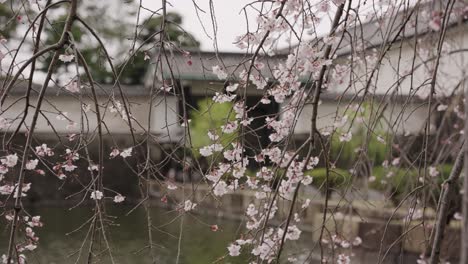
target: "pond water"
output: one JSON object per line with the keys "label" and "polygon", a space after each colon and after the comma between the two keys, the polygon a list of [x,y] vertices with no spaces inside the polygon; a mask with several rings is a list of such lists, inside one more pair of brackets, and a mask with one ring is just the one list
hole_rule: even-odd
{"label": "pond water", "polygon": [[[192,215],[185,215],[183,222],[182,242],[179,244],[180,218],[174,219],[179,213],[156,207],[152,207],[150,211],[154,226],[159,228],[153,231],[153,236],[156,259],[156,263],[167,264],[176,262],[179,246],[180,250],[179,263],[195,264],[220,263],[250,263],[247,254],[235,258],[226,256],[227,252],[226,246],[232,241],[238,238],[243,225],[241,222],[208,216]],[[29,209],[29,213],[33,215],[41,215],[45,226],[34,230],[40,238],[39,246],[35,251],[27,254],[28,263],[46,263],[50,264],[77,263],[86,263],[88,243],[83,244],[89,229],[89,224],[75,232],[71,232],[84,224],[92,215],[91,208],[84,207],[71,210],[65,207],[41,207]],[[148,236],[146,215],[143,209],[138,209],[126,216],[132,207],[121,206],[108,208],[108,214],[114,216],[113,225],[108,228],[110,234],[109,238],[115,263],[152,263],[148,248]],[[305,259],[314,245],[311,234],[304,232],[301,236],[301,240],[291,244],[285,251],[284,255],[293,254],[300,259]],[[9,228],[3,226],[0,235],[0,254],[6,253]],[[371,254],[361,258],[351,263],[375,264],[376,257]],[[111,263],[109,256],[105,253],[93,257],[93,263]],[[210,225],[218,224],[219,230],[215,232],[212,231]],[[98,244],[95,248],[96,252],[105,248]],[[81,257],[77,252],[81,247],[85,248]],[[303,262],[306,263],[319,263],[317,260]],[[401,263],[390,261],[384,263]]]}
{"label": "pond water", "polygon": [[[28,263],[47,263],[52,264],[57,263],[86,263],[86,254],[89,244],[85,243],[83,256],[79,257],[76,252],[81,247],[89,229],[89,225],[86,225],[78,231],[68,234],[84,224],[92,215],[91,208],[77,208],[70,211],[66,208],[52,207],[42,207],[28,210],[31,215],[41,215],[41,219],[45,225],[41,228],[33,229],[40,238],[38,248],[32,253],[27,253]],[[211,263],[224,256],[220,263],[248,263],[247,256],[233,258],[226,256],[227,252],[226,246],[232,241],[236,239],[241,223],[220,218],[203,216],[193,214],[184,216],[184,226],[182,234],[182,242],[180,246],[180,263],[201,264]],[[148,233],[146,215],[143,209],[138,209],[126,216],[132,207],[109,207],[108,214],[116,217],[113,221],[115,225],[109,226],[110,242],[115,263],[151,263],[151,258],[148,249],[144,249],[148,244]],[[161,231],[153,230],[153,237],[157,263],[167,264],[174,263],[177,257],[180,225],[180,217],[170,223],[179,213],[156,207],[150,208],[153,225]],[[4,226],[0,235],[0,255],[6,253],[9,228]],[[111,263],[110,258],[105,254],[95,257],[93,263]],[[213,232],[210,227],[215,224],[219,226],[219,231]],[[99,252],[99,245],[94,249]]]}

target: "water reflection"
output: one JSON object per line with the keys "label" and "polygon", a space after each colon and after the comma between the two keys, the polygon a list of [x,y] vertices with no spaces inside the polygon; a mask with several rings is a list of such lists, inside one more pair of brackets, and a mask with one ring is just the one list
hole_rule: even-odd
{"label": "water reflection", "polygon": [[[182,239],[179,246],[181,219],[176,212],[156,207],[151,207],[151,217],[155,228],[152,234],[154,243],[156,263],[164,264],[175,263],[180,245],[179,263],[195,264],[220,263],[249,263],[249,255],[244,252],[241,256],[235,258],[227,256],[227,245],[239,237],[243,224],[239,222],[210,216],[186,215],[183,219]],[[91,207],[83,207],[70,210],[58,207],[41,207],[28,210],[33,215],[41,215],[45,227],[34,229],[40,238],[39,247],[32,253],[27,253],[28,263],[64,264],[69,263],[87,263],[87,251],[90,243],[82,243],[88,234],[89,224],[75,232],[72,232],[84,224],[92,215]],[[119,264],[152,263],[148,248],[148,231],[145,211],[141,208],[126,216],[132,207],[124,206],[113,206],[108,209],[108,214],[113,216],[113,225],[108,227],[109,241],[114,261]],[[280,263],[287,263],[287,257],[293,255],[302,263],[320,263],[315,255],[315,260],[306,260],[309,253],[314,246],[310,233],[303,232],[300,240],[289,244],[285,251],[284,258]],[[376,263],[377,257],[376,252],[367,252],[363,250],[354,252],[353,263],[370,264]],[[93,263],[111,263],[108,252],[104,251],[104,241],[101,240],[93,250],[97,252],[103,252],[93,257]],[[416,256],[405,256],[396,254],[387,258],[383,263],[415,263]],[[9,228],[4,226],[0,235],[0,254],[7,252],[7,240]],[[211,225],[219,225],[219,229],[216,233],[211,230]],[[82,256],[77,253],[80,248],[84,248]]]}
{"label": "water reflection", "polygon": [[[69,211],[64,208],[53,207],[41,208],[29,210],[32,215],[40,214],[44,223],[44,227],[34,229],[40,238],[39,247],[32,253],[28,254],[29,263],[76,263],[86,263],[86,256],[78,257],[77,251],[81,247],[88,249],[90,244],[82,243],[89,229],[89,225],[74,233],[68,234],[82,225],[92,216],[91,208],[79,208]],[[211,263],[226,254],[226,245],[235,238],[240,223],[212,217],[202,217],[198,215],[186,215],[183,220],[184,224],[180,255],[180,263],[206,264]],[[145,248],[148,244],[148,237],[146,217],[143,209],[138,209],[128,216],[124,215],[132,208],[128,207],[113,207],[108,210],[109,215],[115,216],[114,225],[108,228],[110,234],[109,238],[113,256],[116,263],[151,263],[151,257],[149,251]],[[166,225],[153,232],[154,245],[158,263],[174,263],[177,255],[180,222],[180,218],[168,224],[172,220],[177,216],[177,212],[169,212],[163,209],[153,207],[150,212],[155,227]],[[6,251],[7,246],[8,228],[4,227],[1,234],[0,241],[1,254]],[[228,257],[220,263],[246,263],[246,259]],[[95,256],[95,262],[102,263],[110,263],[110,258],[105,253],[100,256]],[[217,224],[220,229],[216,232],[211,231],[210,225]],[[105,248],[102,243],[95,248],[96,252]]]}

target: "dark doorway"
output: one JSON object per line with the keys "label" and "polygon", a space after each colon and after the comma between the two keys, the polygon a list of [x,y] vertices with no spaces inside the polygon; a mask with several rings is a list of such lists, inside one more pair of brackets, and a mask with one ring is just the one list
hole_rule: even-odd
{"label": "dark doorway", "polygon": [[[269,138],[269,134],[271,133],[271,129],[266,126],[265,119],[267,117],[276,118],[279,111],[279,104],[271,100],[271,104],[263,104],[258,102],[263,98],[256,96],[248,96],[246,104],[248,109],[250,110],[248,113],[249,118],[255,118],[250,125],[246,135],[244,139],[247,147],[247,155],[256,155],[260,153],[262,149],[266,148],[271,142]],[[256,166],[254,163],[251,163],[252,168]]]}

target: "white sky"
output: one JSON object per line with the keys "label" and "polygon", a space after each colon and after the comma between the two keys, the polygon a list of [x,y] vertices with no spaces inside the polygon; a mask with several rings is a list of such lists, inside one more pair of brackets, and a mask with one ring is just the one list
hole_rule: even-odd
{"label": "white sky", "polygon": [[[168,8],[167,12],[175,12],[181,15],[183,20],[182,28],[193,35],[201,44],[201,49],[207,51],[214,50],[212,19],[209,6],[210,0],[168,0]],[[246,33],[246,19],[245,15],[241,10],[246,5],[256,0],[212,0],[216,17],[217,29],[217,42],[219,51],[241,51],[233,44],[235,37]],[[107,7],[107,12],[116,16],[126,13],[124,8],[128,8],[127,4],[128,0],[116,0],[110,1],[106,0],[101,2],[95,2],[96,5],[103,5]],[[154,11],[160,9],[162,0],[142,0],[143,7]],[[250,28],[254,30],[253,26],[257,25],[256,20],[258,13],[251,10],[248,16]],[[127,20],[133,26],[136,22],[136,15],[122,19]],[[150,12],[141,9],[142,12],[140,22],[150,15]],[[22,52],[19,60],[27,59],[30,54],[26,52]],[[43,73],[36,74],[36,81],[42,82]],[[121,54],[118,50],[113,50],[112,47],[108,47],[114,56]],[[16,47],[17,43],[14,39],[9,42],[10,48]],[[2,64],[7,65],[11,62],[9,56],[2,61]],[[197,15],[194,1],[203,11],[199,11],[199,18]],[[135,4],[134,8],[138,6],[139,0],[131,0]],[[130,41],[124,43],[129,45]]]}
{"label": "white sky", "polygon": [[[246,33],[247,28],[246,18],[242,8],[247,4],[254,2],[253,0],[212,0],[218,28],[217,38],[218,48],[221,51],[240,51],[234,44],[235,37]],[[182,15],[183,19],[183,25],[184,29],[194,35],[197,40],[201,42],[201,50],[214,50],[214,44],[212,39],[213,35],[212,19],[210,13],[209,0],[173,0],[169,3],[173,6],[168,8],[168,12],[173,11]],[[156,10],[161,7],[161,0],[143,0],[143,6],[152,10]],[[252,29],[256,22],[256,14],[251,11],[248,15],[249,25]],[[196,10],[194,2],[206,13],[199,11],[200,20],[197,16]],[[208,37],[203,28],[204,27],[209,36]]]}
{"label": "white sky", "polygon": [[[247,28],[246,15],[241,9],[248,4],[258,2],[254,5],[258,8],[262,4],[257,0],[210,0],[213,4],[215,13],[218,31],[217,37],[218,49],[221,51],[241,51],[233,44],[235,37],[246,33]],[[214,50],[214,44],[212,39],[213,35],[212,19],[210,13],[209,0],[168,0],[168,6],[167,12],[176,12],[183,16],[183,28],[194,36],[197,40],[201,42],[201,50]],[[247,17],[249,21],[249,28],[255,32],[256,20],[258,12],[251,8],[247,8]],[[162,0],[142,0],[142,6],[154,11],[160,9]],[[323,21],[316,30],[319,35],[326,33],[329,25],[329,21]],[[199,19],[194,4],[194,3],[205,12],[198,11]],[[151,13],[142,11],[142,16],[147,16]],[[413,1],[411,0],[390,0],[395,2],[402,1]],[[366,5],[362,4],[361,9],[366,9]],[[311,3],[320,3],[320,0],[316,0]],[[369,1],[368,5],[371,7],[373,1]],[[326,20],[331,20],[329,16]],[[205,29],[208,34],[205,33]]]}

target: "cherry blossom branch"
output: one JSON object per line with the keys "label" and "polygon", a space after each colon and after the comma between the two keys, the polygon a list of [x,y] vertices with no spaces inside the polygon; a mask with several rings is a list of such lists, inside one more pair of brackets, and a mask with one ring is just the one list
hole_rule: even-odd
{"label": "cherry blossom branch", "polygon": [[[314,93],[312,105],[313,105],[310,134],[311,140],[311,146],[316,135],[320,136],[320,140],[323,150],[325,145],[322,142],[320,133],[317,129],[317,124],[318,108],[322,86],[327,69],[327,65],[323,65],[321,68],[318,79],[313,85]],[[325,191],[325,202],[323,214],[322,225],[320,233],[319,240],[321,259],[322,261],[324,258],[324,252],[322,244],[322,240],[324,232],[327,215],[328,207],[328,202],[330,193],[329,180],[329,169],[328,159],[326,159],[325,164],[326,168]],[[340,21],[344,11],[345,3],[341,3],[338,7],[333,20],[330,32],[329,32],[328,36],[333,36],[338,27]],[[325,49],[323,56],[323,60],[328,60],[332,48],[331,44],[328,44]],[[324,152],[324,157],[328,155],[328,153]],[[352,1],[350,0],[348,5],[350,6]],[[349,7],[348,10],[349,13]]]}
{"label": "cherry blossom branch", "polygon": [[[24,123],[27,116],[30,104],[30,95],[33,83],[34,72],[36,68],[36,58],[31,63],[31,68],[30,72],[27,90],[25,96],[25,107],[24,111],[23,116],[16,129],[11,136],[6,145],[10,146],[13,139],[17,134]],[[43,11],[39,24],[36,37],[36,41],[34,45],[33,53],[37,53],[39,50],[40,42],[45,20],[46,20],[47,11],[49,8],[52,0],[47,0],[46,7]]]}
{"label": "cherry blossom branch", "polygon": [[449,178],[443,182],[439,200],[437,213],[436,220],[433,230],[434,236],[432,246],[428,252],[431,252],[430,257],[429,264],[434,264],[439,263],[440,252],[440,248],[443,240],[445,229],[447,225],[447,218],[449,210],[455,194],[455,190],[454,188],[461,174],[463,168],[464,160],[464,143],[461,149],[458,154],[453,167],[450,174]]}
{"label": "cherry blossom branch", "polygon": [[[14,67],[14,63],[23,45],[24,44],[29,33],[34,27],[36,22],[40,17],[42,21],[43,19],[48,11],[48,10],[52,8],[60,5],[64,3],[68,3],[71,1],[69,0],[63,0],[53,3],[48,2],[48,3],[44,9],[32,20],[30,25],[24,34],[19,44],[13,57],[12,56],[12,61],[6,74],[7,77],[10,77],[12,73]],[[38,30],[38,37],[41,33],[40,32],[44,22],[40,22]],[[9,79],[7,78],[4,80],[6,81]],[[38,47],[36,51],[37,53],[38,51]]]}
{"label": "cherry blossom branch", "polygon": [[[29,147],[31,143],[43,99],[54,69],[54,68],[59,56],[58,49],[65,44],[69,30],[70,30],[74,20],[77,8],[77,0],[73,0],[71,3],[65,26],[60,39],[56,46],[55,51],[48,69],[48,73],[42,87],[36,103],[36,108],[31,123],[29,131],[24,148],[22,159],[21,168],[18,177],[16,189],[16,197],[14,207],[14,214],[13,223],[10,232],[7,261],[7,264],[11,264],[13,249],[15,246],[15,237],[19,215],[22,208],[21,204],[22,188],[28,157]],[[17,78],[16,76],[10,83],[9,87],[11,87]],[[29,60],[32,62],[33,58],[37,57],[38,53]]]}

